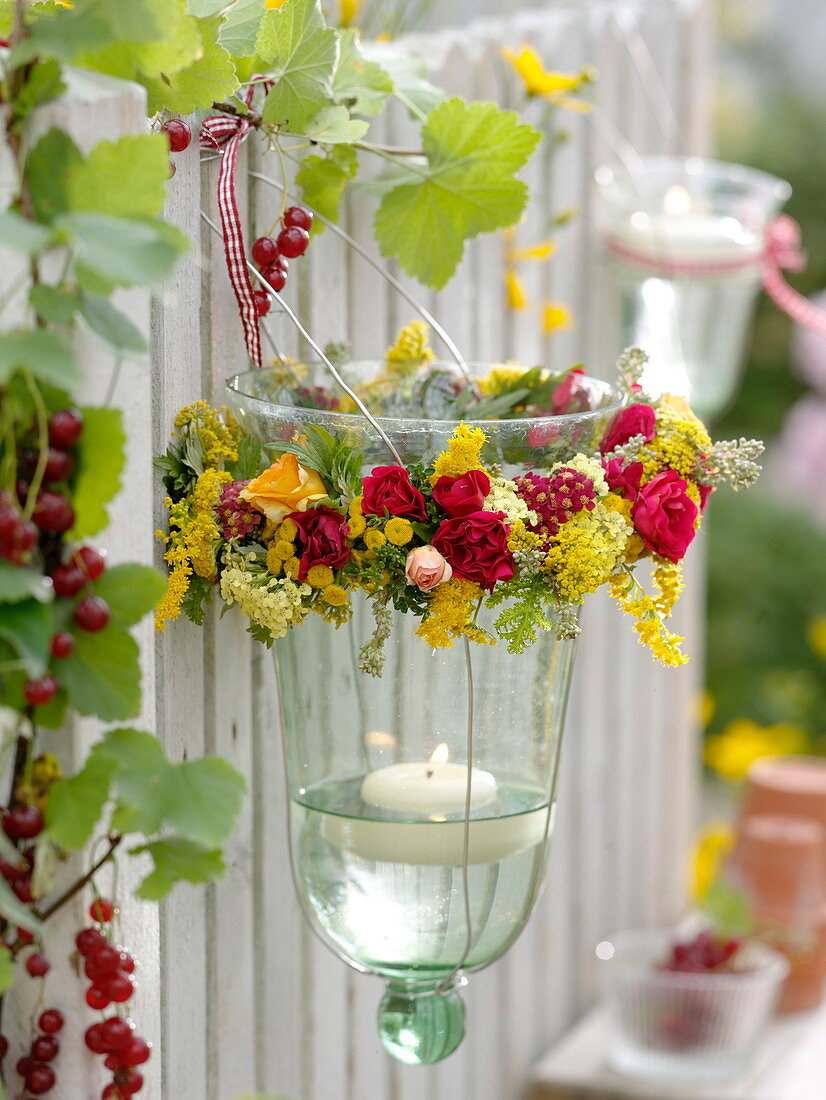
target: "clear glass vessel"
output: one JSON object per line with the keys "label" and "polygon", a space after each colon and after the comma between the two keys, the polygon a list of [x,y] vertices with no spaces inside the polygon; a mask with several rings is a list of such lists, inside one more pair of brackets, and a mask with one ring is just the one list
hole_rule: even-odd
{"label": "clear glass vessel", "polygon": [[[294,875],[305,915],[326,944],[353,967],[386,977],[389,986],[378,1013],[384,1045],[405,1063],[434,1063],[453,1051],[464,1033],[464,1007],[458,992],[464,973],[485,967],[507,950],[525,925],[542,886],[552,826],[555,782],[574,645],[548,634],[524,654],[510,656],[503,645],[461,645],[434,651],[415,635],[418,619],[394,612],[383,677],[375,678],[358,671],[358,650],[375,628],[366,598],[356,599],[353,621],[337,629],[313,615],[274,646],[280,688],[290,801]],[[253,372],[231,380],[229,400],[242,425],[265,442],[287,438],[313,424],[345,435],[366,454],[363,472],[395,462],[371,424],[362,415],[298,406],[319,379],[329,386],[328,376],[311,366],[300,388],[283,387],[283,372]],[[483,459],[501,464],[505,476],[570,457],[579,450],[593,451],[621,403],[620,395],[605,383],[583,379],[578,412],[559,416],[482,422],[489,439]],[[445,447],[458,422],[420,417],[383,417],[380,422],[406,463],[433,460]],[[378,363],[342,367],[349,382],[362,384],[381,371]],[[467,767],[471,768],[470,816],[466,821]]]}
{"label": "clear glass vessel", "polygon": [[602,986],[609,1011],[610,1031],[608,1057],[611,1068],[627,1076],[677,1085],[692,1085],[735,1079],[749,1072],[790,965],[782,955],[758,943],[745,944],[738,953],[741,969],[729,972],[684,973],[659,970],[656,964],[665,958],[675,937],[671,929],[621,932],[599,946]]}
{"label": "clear glass vessel", "polygon": [[594,173],[598,188],[598,216],[605,260],[604,299],[607,329],[618,350],[632,343],[646,349],[652,360],[646,384],[655,394],[667,391],[685,396],[702,419],[712,418],[725,408],[737,388],[755,299],[761,284],[761,265],[766,227],[792,192],[787,182],[751,168],[693,157],[648,156],[635,159],[629,166],[602,166]]}

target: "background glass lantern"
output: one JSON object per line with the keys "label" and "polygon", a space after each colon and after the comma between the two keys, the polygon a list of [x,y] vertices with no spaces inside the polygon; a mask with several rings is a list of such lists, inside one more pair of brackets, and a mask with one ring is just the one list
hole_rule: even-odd
{"label": "background glass lantern", "polygon": [[755,299],[760,287],[766,229],[792,191],[787,183],[764,172],[738,165],[697,158],[652,156],[637,158],[626,166],[602,166],[595,172],[598,194],[598,222],[605,260],[604,309],[609,355],[631,344],[644,347],[652,359],[644,383],[654,395],[667,391],[686,397],[699,416],[707,420],[722,412],[737,388]]}
{"label": "background glass lantern", "polygon": [[[379,1009],[379,1029],[387,1050],[406,1063],[433,1063],[453,1052],[464,1034],[463,974],[489,965],[515,941],[531,913],[543,882],[552,827],[555,781],[575,644],[548,633],[522,655],[509,655],[504,645],[455,644],[451,649],[431,650],[416,634],[417,618],[393,611],[384,675],[378,679],[358,671],[358,650],[375,628],[366,597],[356,599],[353,621],[337,630],[314,615],[274,646],[282,707],[294,878],[305,915],[327,946],[353,966],[388,979],[387,991]],[[499,462],[506,477],[545,456],[549,464],[595,448],[622,401],[619,393],[605,383],[583,377],[579,412],[553,417],[483,422],[488,439],[482,461]],[[364,416],[296,407],[302,393],[278,389],[275,372],[262,371],[236,376],[228,386],[232,408],[244,427],[265,441],[284,439],[315,424],[346,437],[365,454],[363,474],[390,461],[386,446]],[[457,422],[441,419],[381,418],[380,422],[406,463],[432,460],[445,448]],[[381,364],[360,364],[342,368],[350,382],[378,374]],[[313,368],[301,392],[327,377]],[[491,630],[497,611],[481,613],[479,624]]]}

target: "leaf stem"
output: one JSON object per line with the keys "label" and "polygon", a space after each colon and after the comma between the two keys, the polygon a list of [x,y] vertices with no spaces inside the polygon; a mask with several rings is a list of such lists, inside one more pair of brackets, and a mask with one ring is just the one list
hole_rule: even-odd
{"label": "leaf stem", "polygon": [[30,519],[34,511],[48,461],[48,412],[41,392],[30,371],[26,370],[23,373],[35,406],[38,430],[38,458],[35,472],[28,490],[24,512],[24,518]]}

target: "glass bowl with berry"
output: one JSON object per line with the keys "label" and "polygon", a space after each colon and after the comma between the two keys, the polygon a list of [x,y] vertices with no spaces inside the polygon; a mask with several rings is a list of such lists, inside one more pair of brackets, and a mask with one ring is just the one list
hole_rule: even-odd
{"label": "glass bowl with berry", "polygon": [[725,938],[705,929],[690,938],[678,939],[669,930],[623,931],[600,944],[597,950],[610,1022],[609,1065],[624,1076],[678,1082],[706,1082],[736,1079],[748,1072],[772,1014],[781,985],[788,972],[788,962],[782,955],[751,939]]}

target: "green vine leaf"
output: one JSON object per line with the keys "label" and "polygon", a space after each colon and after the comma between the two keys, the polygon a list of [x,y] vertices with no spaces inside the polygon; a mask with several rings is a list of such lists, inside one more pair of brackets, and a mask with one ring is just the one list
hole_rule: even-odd
{"label": "green vine leaf", "polygon": [[78,365],[69,347],[53,332],[42,329],[6,333],[0,339],[0,385],[4,385],[17,370],[27,370],[39,380],[64,388],[69,388],[77,384],[81,377]]}
{"label": "green vine leaf", "polygon": [[4,246],[26,254],[33,254],[43,251],[51,240],[51,233],[44,227],[24,218],[13,210],[0,211],[0,238]]}
{"label": "green vine leaf", "polygon": [[367,132],[369,124],[361,119],[352,119],[346,107],[342,106],[333,106],[324,108],[313,118],[304,131],[307,138],[314,142],[328,144],[348,144],[358,140]]}
{"label": "green vine leaf", "polygon": [[148,344],[143,334],[131,320],[107,299],[88,294],[82,294],[79,299],[80,313],[92,331],[105,343],[115,351],[125,355],[144,354],[148,349]]}
{"label": "green vine leaf", "polygon": [[502,111],[493,103],[468,103],[456,97],[433,109],[421,133],[428,165],[411,170],[417,180],[397,186],[384,196],[375,218],[376,235],[384,255],[397,259],[403,269],[428,285],[440,290],[449,280],[462,258],[465,240],[512,224],[520,218],[528,198],[527,185],[513,177],[533,153],[541,135],[533,128],[520,122],[515,112]]}
{"label": "green vine leaf", "polygon": [[264,104],[262,118],[266,124],[285,126],[295,133],[302,133],[322,108],[328,107],[332,92],[332,79],[338,55],[338,42],[336,32],[326,26],[315,0],[288,0],[280,9],[268,11],[264,16],[256,43],[257,53],[267,64],[267,70],[275,82]]}
{"label": "green vine leaf", "polygon": [[[347,145],[334,146],[327,157],[312,155],[305,157],[296,176],[296,182],[302,189],[304,200],[323,216],[333,221],[338,221],[342,196],[349,181],[356,176],[358,165],[358,157],[355,149]],[[313,230],[324,228],[320,222],[314,222]]]}
{"label": "green vine leaf", "polygon": [[366,60],[378,63],[391,78],[394,96],[407,107],[412,117],[423,120],[446,98],[443,92],[427,79],[427,64],[423,59],[412,56],[394,43],[382,43],[373,41],[362,43],[361,48]]}
{"label": "green vine leaf", "polygon": [[[188,14],[185,0],[141,0],[137,7],[145,10],[132,12],[132,30],[118,25],[112,40],[101,49],[84,51],[74,59],[82,66],[120,78],[140,80],[145,77],[172,76],[188,66],[199,57],[202,46],[196,18]],[[90,0],[107,6],[113,4],[122,12],[133,7],[132,0],[125,7],[122,0]]]}
{"label": "green vine leaf", "polygon": [[155,220],[137,221],[88,212],[72,212],[62,216],[57,224],[74,244],[78,255],[77,276],[82,288],[94,294],[109,293],[114,286],[149,285],[162,280],[171,270],[179,254],[189,246],[188,240],[176,227]]}
{"label": "green vine leaf", "polygon": [[340,55],[333,79],[333,97],[336,103],[343,105],[353,114],[371,116],[380,114],[387,98],[392,93],[394,86],[391,77],[379,64],[366,58],[360,47],[356,30],[339,30]]}
{"label": "green vine leaf", "polygon": [[[201,53],[187,66],[176,73],[149,74],[142,80],[149,93],[149,112],[154,113],[163,109],[180,114],[187,114],[198,110],[210,108],[213,102],[223,100],[232,95],[239,87],[239,80],[231,55],[219,39],[222,22],[220,17],[198,20],[198,31],[201,41]],[[259,3],[259,20],[262,13]]]}
{"label": "green vine leaf", "polygon": [[106,506],[115,496],[121,487],[121,475],[124,467],[126,438],[120,410],[106,407],[83,407],[84,429],[77,446],[78,472],[74,487],[75,523],[69,537],[78,540],[96,534],[105,528],[109,521]]}
{"label": "green vine leaf", "polygon": [[40,572],[20,566],[13,565],[4,561],[0,561],[0,603],[7,604],[14,604],[24,600],[33,599],[41,603],[49,603],[54,597],[52,585]]}
{"label": "green vine leaf", "polygon": [[91,838],[108,799],[114,771],[114,764],[102,756],[91,754],[84,767],[76,775],[59,780],[51,786],[45,809],[45,819],[47,830],[52,841],[64,850],[78,850],[84,847]]}
{"label": "green vine leaf", "polygon": [[167,582],[160,572],[149,566],[136,563],[126,563],[109,567],[94,584],[94,594],[104,599],[110,607],[112,624],[125,629],[134,625],[153,609],[164,593]]}
{"label": "green vine leaf", "polygon": [[111,625],[97,633],[77,632],[74,652],[62,661],[60,672],[61,683],[69,693],[72,705],[80,715],[98,717],[104,721],[116,721],[133,717],[140,709],[140,682],[139,649],[134,639],[123,629]]}
{"label": "green vine leaf", "polygon": [[67,133],[52,127],[34,145],[28,154],[26,175],[35,215],[39,222],[49,223],[59,214],[67,212],[69,208],[69,184],[72,174],[83,161],[82,154]]}
{"label": "green vine leaf", "polygon": [[135,892],[137,897],[153,901],[164,899],[175,884],[184,881],[195,884],[210,882],[224,875],[226,867],[220,850],[211,850],[193,841],[178,837],[172,837],[136,847],[130,850],[132,854],[149,853],[153,859],[155,870],[146,877]]}
{"label": "green vine leaf", "polygon": [[[256,50],[256,43],[264,12],[263,4],[258,0],[236,0],[227,13],[219,37],[220,44],[234,57],[243,58],[254,56]],[[206,2],[214,4],[215,0],[190,0],[190,4],[195,3],[203,6]]]}
{"label": "green vine leaf", "polygon": [[8,947],[2,946],[0,949],[0,996],[13,986],[15,982],[15,972],[14,959]]}
{"label": "green vine leaf", "polygon": [[119,217],[150,217],[161,213],[164,205],[169,168],[169,152],[168,143],[163,133],[127,135],[113,141],[102,141],[93,148],[85,159],[73,165],[69,173],[67,196],[69,210],[94,212]]}
{"label": "green vine leaf", "polygon": [[23,663],[30,678],[35,679],[44,675],[47,669],[50,643],[53,632],[53,617],[51,605],[45,604],[35,599],[25,599],[4,607],[0,623],[0,638],[6,638]]}
{"label": "green vine leaf", "polygon": [[41,320],[48,324],[68,325],[72,323],[77,309],[80,303],[80,296],[73,292],[61,291],[47,284],[36,284],[29,289],[29,300]]}

